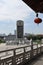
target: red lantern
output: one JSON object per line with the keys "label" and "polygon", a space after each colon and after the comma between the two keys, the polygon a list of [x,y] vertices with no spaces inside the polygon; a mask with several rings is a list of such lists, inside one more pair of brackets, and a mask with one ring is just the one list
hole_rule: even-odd
{"label": "red lantern", "polygon": [[41,18],[37,18],[33,21],[38,24],[42,22],[42,19]]}

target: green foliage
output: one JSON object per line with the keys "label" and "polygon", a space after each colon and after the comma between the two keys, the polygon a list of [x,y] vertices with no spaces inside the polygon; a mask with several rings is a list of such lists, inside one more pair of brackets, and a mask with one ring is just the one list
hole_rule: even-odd
{"label": "green foliage", "polygon": [[31,34],[28,36],[27,37],[28,40],[32,39],[33,41],[34,42],[40,44],[41,43],[41,39],[43,39],[43,36],[41,35],[33,35]]}
{"label": "green foliage", "polygon": [[4,40],[0,40],[0,44],[2,43],[6,43],[5,42]]}
{"label": "green foliage", "polygon": [[27,39],[31,40],[29,39],[37,40],[41,40],[43,37],[43,36],[39,35],[34,35],[30,34],[32,35],[27,36]]}
{"label": "green foliage", "polygon": [[35,40],[32,42],[37,42],[37,44],[40,44],[41,42],[41,40]]}

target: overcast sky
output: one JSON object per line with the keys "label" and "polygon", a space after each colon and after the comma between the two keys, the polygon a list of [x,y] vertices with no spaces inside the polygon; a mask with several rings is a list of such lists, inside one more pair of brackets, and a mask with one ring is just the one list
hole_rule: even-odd
{"label": "overcast sky", "polygon": [[[27,6],[22,0],[0,0],[0,33],[4,33],[9,34],[10,33],[14,33],[14,31],[16,28],[16,21],[19,20],[23,20],[24,22],[24,32],[28,33],[39,34],[43,34],[43,29],[42,31],[43,26],[43,22],[39,25],[35,24],[34,21],[34,20],[36,16],[34,15],[36,15],[34,11]],[[39,12],[39,18],[40,16],[43,20],[43,14],[40,14]]]}

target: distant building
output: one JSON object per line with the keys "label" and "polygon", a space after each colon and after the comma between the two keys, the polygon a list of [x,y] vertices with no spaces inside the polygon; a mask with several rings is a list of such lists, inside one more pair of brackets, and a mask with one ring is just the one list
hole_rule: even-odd
{"label": "distant building", "polygon": [[14,30],[14,35],[18,36],[17,35],[17,30]]}
{"label": "distant building", "polygon": [[12,33],[7,34],[10,35],[12,35]]}
{"label": "distant building", "polygon": [[16,39],[16,35],[7,35],[9,36],[5,36],[4,39],[6,41],[14,41]]}
{"label": "distant building", "polygon": [[0,36],[0,40],[4,40],[4,37],[2,36]]}
{"label": "distant building", "polygon": [[23,36],[28,36],[32,34],[29,33],[25,33],[25,35]]}
{"label": "distant building", "polygon": [[4,33],[2,34],[0,34],[0,37],[6,36],[6,34]]}
{"label": "distant building", "polygon": [[5,32],[4,34],[0,34],[0,40],[4,41],[4,37],[6,36]]}

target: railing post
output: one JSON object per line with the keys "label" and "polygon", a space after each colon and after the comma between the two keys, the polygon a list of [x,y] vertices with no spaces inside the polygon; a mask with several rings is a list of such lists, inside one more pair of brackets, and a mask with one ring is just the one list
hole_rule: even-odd
{"label": "railing post", "polygon": [[41,52],[41,42],[40,44],[40,54]]}
{"label": "railing post", "polygon": [[31,53],[30,57],[33,58],[33,40],[31,40]]}
{"label": "railing post", "polygon": [[23,59],[24,63],[25,61],[26,58],[25,57],[25,46],[24,48]]}
{"label": "railing post", "polygon": [[37,56],[38,54],[38,43],[37,45]]}
{"label": "railing post", "polygon": [[13,54],[13,56],[12,65],[17,65],[16,62],[16,53],[14,49]]}
{"label": "railing post", "polygon": [[1,59],[0,61],[0,65],[1,65]]}

